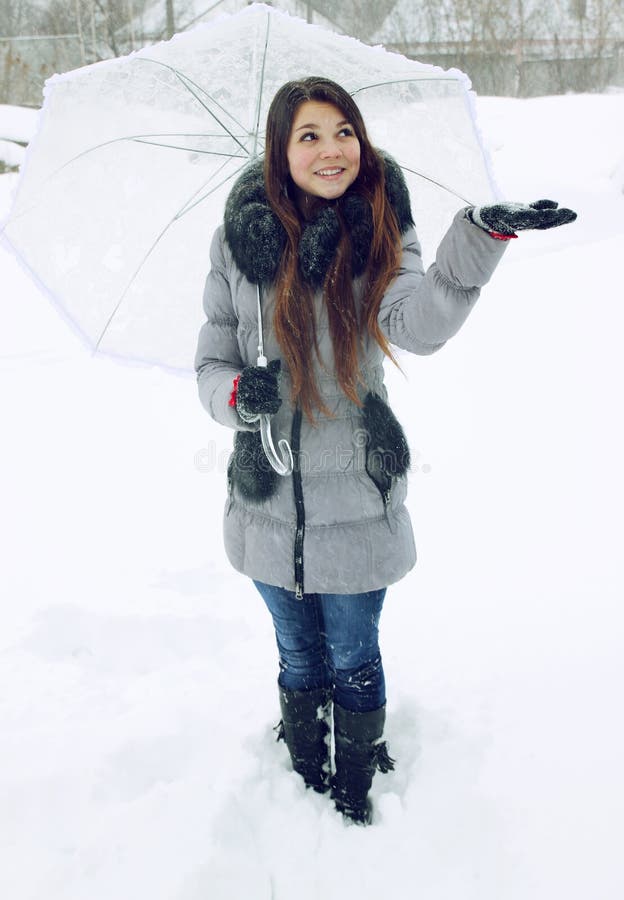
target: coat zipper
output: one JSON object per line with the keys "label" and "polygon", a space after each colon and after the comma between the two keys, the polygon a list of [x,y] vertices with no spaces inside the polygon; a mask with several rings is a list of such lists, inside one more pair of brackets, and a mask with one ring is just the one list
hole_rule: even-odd
{"label": "coat zipper", "polygon": [[382,487],[375,479],[371,479],[379,491],[383,502],[385,519],[392,534],[396,533],[396,524],[390,514],[390,507],[392,484],[392,480],[391,478],[387,488]]}
{"label": "coat zipper", "polygon": [[296,526],[294,546],[294,561],[295,593],[297,599],[303,599],[304,589],[303,549],[305,530],[305,513],[300,466],[300,442],[302,411],[298,404],[293,415],[291,434],[291,449],[293,457],[293,486],[296,514]]}

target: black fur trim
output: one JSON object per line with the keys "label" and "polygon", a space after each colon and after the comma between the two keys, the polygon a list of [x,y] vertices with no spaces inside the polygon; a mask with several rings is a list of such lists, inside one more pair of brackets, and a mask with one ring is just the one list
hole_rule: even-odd
{"label": "black fur trim", "polygon": [[[281,255],[286,245],[286,236],[282,225],[269,206],[264,185],[263,161],[257,159],[248,166],[235,183],[226,203],[224,220],[225,236],[237,266],[251,283],[269,284],[274,280]],[[350,189],[334,203],[324,204],[317,215],[304,226],[299,248],[299,263],[304,280],[315,288],[321,285],[333,258],[340,229],[338,214],[339,209],[351,236],[353,276],[364,273],[368,259],[372,237],[372,219],[370,207],[356,189]],[[402,234],[413,224],[408,188],[399,165],[387,154],[380,152],[384,163],[386,192],[397,218]]]}
{"label": "black fur trim", "polygon": [[281,254],[286,244],[286,234],[281,224],[268,205],[264,184],[262,160],[257,160],[250,164],[236,181],[227,199],[224,217],[225,238],[233,254],[237,266],[249,281],[256,284],[269,283],[273,281]]}
{"label": "black fur trim", "polygon": [[411,208],[409,192],[401,168],[395,160],[387,154],[381,152],[385,165],[385,183],[387,196],[394,211],[402,234],[410,227],[414,225]]}
{"label": "black fur trim", "polygon": [[369,474],[375,481],[383,482],[389,478],[403,475],[408,471],[410,464],[410,453],[408,443],[402,428],[388,404],[377,393],[369,392],[364,399],[363,410],[364,427],[367,434],[367,456],[366,467]]}
{"label": "black fur trim", "polygon": [[234,449],[228,465],[228,478],[238,489],[243,497],[247,500],[255,502],[261,502],[274,495],[278,482],[278,476],[271,466],[264,452],[259,431],[241,431],[236,432],[234,440]]}
{"label": "black fur trim", "polygon": [[352,268],[354,276],[360,276],[365,270],[368,260],[373,234],[372,217],[370,208],[364,198],[355,193],[347,194],[342,201],[340,206],[343,217],[351,236]]}
{"label": "black fur trim", "polygon": [[300,270],[305,281],[315,287],[321,286],[330,262],[333,257],[340,235],[340,223],[334,207],[328,205],[323,207],[316,217],[304,227],[298,250]]}

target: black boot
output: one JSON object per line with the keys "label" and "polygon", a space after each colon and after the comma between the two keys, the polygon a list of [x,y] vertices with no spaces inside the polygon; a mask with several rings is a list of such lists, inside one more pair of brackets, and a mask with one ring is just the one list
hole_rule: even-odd
{"label": "black boot", "polygon": [[385,705],[370,712],[351,712],[334,703],[335,767],[336,771],[332,781],[332,797],[338,810],[347,818],[359,824],[370,824],[372,817],[372,806],[368,795],[376,769],[385,772],[394,769],[394,761],[389,757],[386,742],[378,742],[382,735],[385,719]]}
{"label": "black boot", "polygon": [[329,791],[331,770],[330,761],[330,728],[328,723],[331,713],[331,691],[322,688],[309,691],[290,691],[279,687],[282,720],[278,726],[278,740],[284,739],[292,760],[293,769],[303,777],[307,786],[320,793]]}

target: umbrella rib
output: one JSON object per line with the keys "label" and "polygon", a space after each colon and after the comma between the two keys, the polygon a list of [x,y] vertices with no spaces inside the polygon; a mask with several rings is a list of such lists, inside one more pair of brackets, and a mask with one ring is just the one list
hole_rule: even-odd
{"label": "umbrella rib", "polygon": [[469,205],[475,205],[473,201],[465,197],[443,183],[421,172],[399,163],[400,168],[429,182],[446,191]]}
{"label": "umbrella rib", "polygon": [[[153,135],[147,134],[146,135],[124,136],[106,141],[92,147],[88,148],[65,162],[57,169],[46,176],[41,184],[41,187],[57,175],[65,168],[83,157],[95,151],[111,145],[118,142],[128,141],[167,148],[178,149],[218,156],[225,156],[231,159],[249,158],[249,151],[244,147],[242,147],[245,155],[220,153],[213,151],[208,151],[198,150],[194,148],[176,147],[151,141],[143,140],[147,138],[160,135],[156,134]],[[14,213],[9,217],[11,221],[15,221],[28,212],[32,207],[27,207],[18,213]],[[180,134],[179,136],[205,136],[201,134],[193,135],[184,135]],[[168,136],[176,136],[175,132]],[[7,219],[5,226],[9,223]]]}
{"label": "umbrella rib", "polygon": [[238,170],[231,175],[229,175],[218,184],[211,188],[207,193],[203,195],[190,205],[183,207],[175,217],[173,221],[177,220],[197,206],[229,180],[232,178],[245,168],[245,166],[241,166]]}
{"label": "umbrella rib", "polygon": [[453,77],[444,77],[440,78],[426,77],[421,78],[409,78],[397,79],[389,81],[384,81],[364,86],[349,92],[352,97],[359,92],[378,87],[383,87],[395,84],[404,84],[426,82],[451,82],[458,83],[458,79]]}
{"label": "umbrella rib", "polygon": [[[167,147],[167,145],[145,140],[147,138],[161,136],[157,134],[134,135],[124,136],[100,143],[83,151],[70,159],[44,179],[48,180],[63,170],[67,166],[90,153],[118,142],[127,141],[141,143],[146,143],[155,146],[162,146]],[[171,133],[165,136],[203,136],[201,135],[187,135]],[[237,140],[237,142],[245,152],[248,155],[246,148]],[[234,154],[229,154],[233,158],[240,158]],[[181,149],[189,149],[187,148],[178,148]]]}
{"label": "umbrella rib", "polygon": [[241,154],[231,154],[223,152],[206,150],[198,148],[181,146],[172,144],[168,144],[137,138],[132,138],[131,140],[136,143],[146,144],[151,146],[155,146],[168,149],[173,149],[186,151],[200,154],[224,157],[233,159],[248,158],[248,153],[244,156]]}
{"label": "umbrella rib", "polygon": [[[190,137],[188,138],[198,137],[222,139],[229,137],[229,135],[206,132],[171,132],[159,132],[155,133],[151,133],[127,136],[116,140],[122,139],[149,138],[154,138],[159,137],[163,138],[174,137]],[[240,139],[244,139],[248,136],[246,135],[239,135]]]}
{"label": "umbrella rib", "polygon": [[[217,190],[230,179],[234,177],[244,168],[247,163],[237,169],[217,184],[212,187],[209,192],[198,200],[192,203],[193,199],[215,178],[221,173],[227,164],[227,159],[219,168],[215,170],[203,184],[195,190],[188,200],[181,206],[171,221],[175,221],[180,218],[189,211],[203,199],[213,193]],[[238,159],[242,157],[234,157]]]}
{"label": "umbrella rib", "polygon": [[197,90],[201,92],[223,112],[236,124],[244,131],[244,125],[228,110],[218,101],[204,88],[184,73],[174,67],[163,62],[149,57],[137,57],[138,61],[145,61],[154,63],[155,65],[159,65],[171,71],[179,77],[184,79],[194,86]]}
{"label": "umbrella rib", "polygon": [[265,70],[268,51],[268,47],[271,16],[267,14],[265,41],[261,70],[261,74],[256,113],[256,123],[254,131],[254,143],[253,147],[252,158],[257,157],[257,150],[259,127],[260,114],[265,76]]}
{"label": "umbrella rib", "polygon": [[[191,93],[209,115],[213,117],[214,119],[235,142],[247,153],[246,149],[240,141],[209,107],[206,104],[196,92],[186,83],[185,78],[182,74],[174,70],[176,76],[187,90]],[[241,128],[240,123],[237,123]]]}
{"label": "umbrella rib", "polygon": [[230,130],[206,104],[201,98],[192,88],[203,94],[226,115],[240,128],[245,131],[244,125],[239,121],[200,85],[195,82],[187,75],[174,67],[160,61],[147,57],[139,57],[138,59],[144,61],[153,63],[167,69],[173,73],[187,90],[229,135],[235,140],[238,140]]}
{"label": "umbrella rib", "polygon": [[93,353],[97,352],[103,339],[128,292],[141,270],[153,252],[172,224],[197,205],[231,178],[235,177],[245,166],[241,166],[233,173],[217,185],[213,187],[209,193],[205,195],[190,206],[184,205],[178,211],[165,226],[155,240],[137,267],[123,291],[119,300],[112,311],[105,324],[94,346]]}

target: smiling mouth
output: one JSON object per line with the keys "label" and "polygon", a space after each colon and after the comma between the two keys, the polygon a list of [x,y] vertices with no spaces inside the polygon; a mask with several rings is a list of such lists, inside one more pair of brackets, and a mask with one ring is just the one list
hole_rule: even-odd
{"label": "smiling mouth", "polygon": [[339,175],[345,170],[342,168],[325,168],[327,169],[317,170],[316,174],[323,177],[330,177]]}

